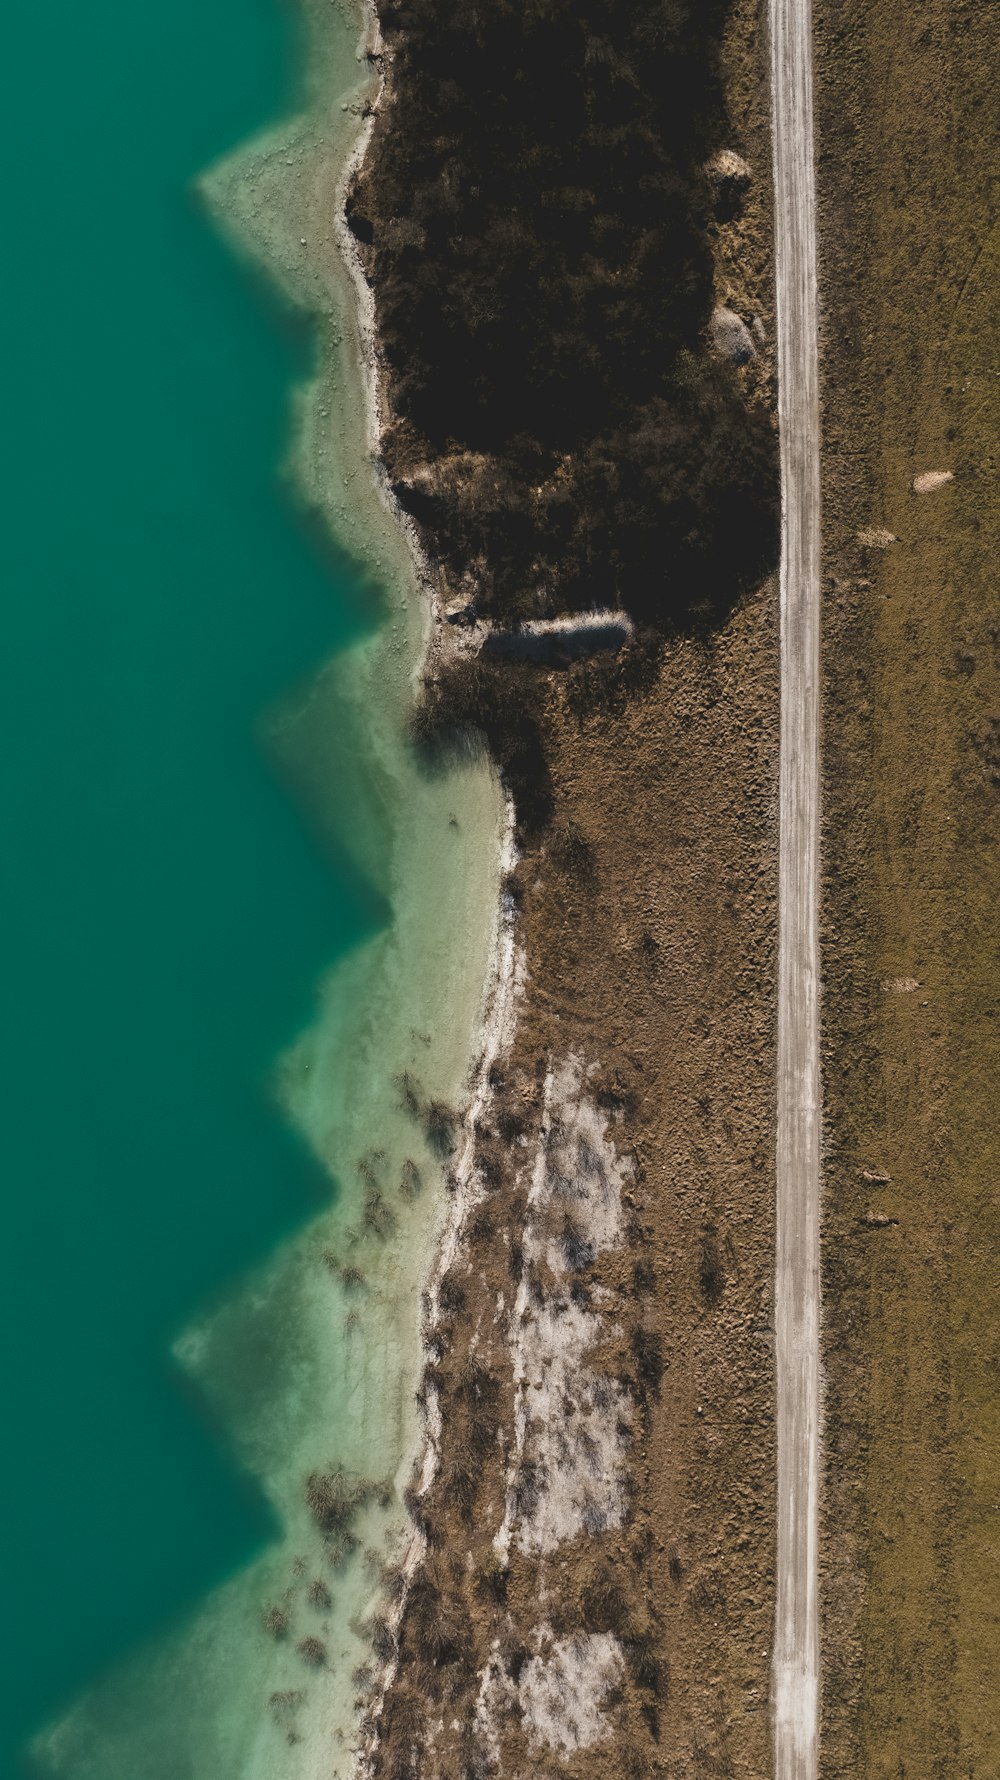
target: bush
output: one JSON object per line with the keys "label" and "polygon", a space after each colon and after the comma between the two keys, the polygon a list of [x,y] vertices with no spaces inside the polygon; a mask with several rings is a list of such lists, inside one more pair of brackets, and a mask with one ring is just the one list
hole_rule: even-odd
{"label": "bush", "polygon": [[334,1467],[326,1472],[314,1472],[306,1479],[305,1492],[306,1502],[318,1527],[328,1537],[341,1536],[347,1533],[356,1512],[378,1492],[379,1486],[375,1480],[349,1473],[341,1467]]}
{"label": "bush", "polygon": [[591,1265],[595,1255],[594,1245],[589,1239],[585,1238],[571,1218],[567,1214],[560,1238],[560,1247],[565,1265],[570,1271],[579,1271]]}
{"label": "bush", "polygon": [[442,1282],[439,1291],[439,1304],[442,1312],[447,1316],[452,1316],[458,1314],[464,1306],[466,1298],[465,1291],[460,1282],[452,1274],[448,1274]]}
{"label": "bush", "polygon": [[593,887],[595,880],[594,850],[574,822],[568,821],[554,828],[550,845],[550,855],[558,871],[582,888],[589,889]]}
{"label": "bush", "polygon": [[427,1106],[425,1116],[426,1133],[429,1146],[440,1159],[447,1159],[454,1152],[456,1141],[455,1133],[457,1121],[457,1116],[451,1108],[441,1101],[432,1101]]}
{"label": "bush", "polygon": [[396,1216],[379,1188],[373,1187],[366,1193],[363,1215],[363,1227],[385,1241],[392,1234],[397,1222]]}
{"label": "bush", "polygon": [[662,1340],[658,1333],[639,1326],[633,1333],[631,1345],[638,1375],[640,1399],[644,1401],[647,1396],[658,1402],[660,1396],[662,1379],[665,1369]]}
{"label": "bush", "polygon": [[725,1286],[725,1275],[716,1232],[714,1226],[708,1226],[703,1233],[699,1271],[699,1286],[702,1294],[708,1304],[713,1307],[721,1301]]}
{"label": "bush", "polygon": [[472,1511],[476,1500],[479,1474],[469,1458],[462,1456],[452,1461],[443,1472],[441,1488],[443,1500],[449,1505],[457,1509],[466,1524],[472,1525]]}
{"label": "bush", "polygon": [[396,1639],[386,1620],[381,1615],[375,1615],[367,1623],[366,1630],[376,1657],[382,1663],[389,1663],[396,1654]]}
{"label": "bush", "polygon": [[298,1653],[309,1666],[317,1668],[326,1666],[327,1654],[326,1646],[320,1639],[314,1636],[308,1636],[299,1642],[297,1646]]}
{"label": "bush", "polygon": [[628,1664],[636,1686],[652,1694],[661,1703],[667,1699],[668,1671],[667,1666],[656,1653],[653,1638],[648,1636],[627,1641],[625,1648]]}
{"label": "bush", "polygon": [[411,1200],[418,1196],[422,1189],[423,1184],[421,1174],[416,1162],[408,1157],[403,1164],[400,1187],[404,1198]]}
{"label": "bush", "polygon": [[634,1637],[637,1627],[636,1618],[637,1610],[634,1598],[610,1565],[604,1564],[592,1578],[583,1593],[583,1620],[588,1631],[597,1633],[612,1632],[620,1641],[625,1642]]}
{"label": "bush", "polygon": [[502,1606],[506,1602],[509,1580],[509,1570],[491,1546],[480,1568],[479,1579],[479,1588],[481,1593],[498,1606]]}

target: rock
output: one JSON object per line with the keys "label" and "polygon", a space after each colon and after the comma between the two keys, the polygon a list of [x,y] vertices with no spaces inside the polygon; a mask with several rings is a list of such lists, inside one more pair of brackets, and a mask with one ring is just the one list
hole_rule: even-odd
{"label": "rock", "polygon": [[885,549],[899,540],[894,533],[883,527],[874,527],[872,528],[864,528],[857,533],[857,542],[866,548]]}
{"label": "rock", "polygon": [[949,470],[929,470],[918,474],[912,481],[912,491],[917,494],[924,494],[934,492],[954,480],[954,473]]}
{"label": "rock", "polygon": [[719,356],[727,358],[733,363],[739,365],[747,363],[754,357],[755,351],[751,334],[746,324],[736,312],[724,306],[719,306],[714,310],[709,327],[709,336],[712,348]]}
{"label": "rock", "polygon": [[735,185],[742,191],[748,187],[751,181],[752,175],[750,166],[741,156],[731,149],[721,149],[705,165],[705,173],[716,185]]}

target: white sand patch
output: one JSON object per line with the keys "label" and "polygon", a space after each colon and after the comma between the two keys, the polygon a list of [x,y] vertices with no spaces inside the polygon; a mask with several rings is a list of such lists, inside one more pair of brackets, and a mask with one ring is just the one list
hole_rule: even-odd
{"label": "white sand patch", "polygon": [[[546,1109],[543,1164],[544,1176],[538,1202],[570,1217],[583,1239],[590,1243],[595,1253],[615,1247],[621,1235],[621,1193],[633,1175],[632,1159],[620,1157],[607,1136],[607,1119],[585,1092],[583,1067],[578,1057],[572,1056],[551,1072],[546,1085]],[[548,1257],[554,1272],[562,1271],[569,1262]]]}
{"label": "white sand patch", "polygon": [[[516,1395],[514,1441],[504,1519],[495,1541],[496,1552],[506,1562],[513,1536],[524,1553],[550,1554],[565,1540],[622,1526],[626,1509],[627,1455],[633,1410],[630,1394],[618,1380],[599,1375],[585,1360],[609,1331],[606,1317],[597,1309],[575,1300],[570,1289],[575,1275],[621,1239],[621,1193],[632,1172],[631,1161],[618,1155],[607,1133],[607,1121],[587,1092],[583,1064],[573,1055],[550,1071],[546,1081],[541,1130],[530,1189],[523,1249],[523,1268],[511,1319],[511,1341]],[[558,1283],[553,1291],[542,1264]]]}
{"label": "white sand patch", "polygon": [[929,470],[918,474],[914,479],[911,486],[914,493],[921,494],[931,493],[950,483],[954,480],[954,473],[950,470]]}
{"label": "white sand patch", "polygon": [[518,1544],[523,1552],[551,1553],[564,1541],[584,1531],[593,1535],[623,1524],[626,1501],[625,1450],[631,1416],[631,1401],[623,1385],[582,1364],[584,1354],[601,1338],[603,1318],[585,1311],[565,1298],[547,1303],[525,1323],[528,1357],[522,1389],[526,1425],[523,1461],[514,1487],[520,1518]]}
{"label": "white sand patch", "polygon": [[608,1737],[612,1728],[601,1709],[606,1695],[621,1681],[624,1669],[621,1647],[611,1633],[580,1634],[556,1641],[545,1656],[534,1656],[525,1664],[517,1690],[525,1728],[534,1747],[550,1749],[567,1757]]}

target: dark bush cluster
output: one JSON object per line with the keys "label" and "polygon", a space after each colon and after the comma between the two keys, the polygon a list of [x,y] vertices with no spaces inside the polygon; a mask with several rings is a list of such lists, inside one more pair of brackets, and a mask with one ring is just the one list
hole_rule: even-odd
{"label": "dark bush cluster", "polygon": [[390,0],[380,9],[392,66],[392,99],[382,113],[348,212],[374,288],[396,419],[384,439],[388,468],[402,500],[481,613],[505,624],[558,611],[619,604],[659,629],[720,612],[773,562],[776,532],[776,461],[771,417],[748,404],[733,366],[707,357],[701,340],[713,300],[708,231],[713,197],[701,168],[726,136],[716,51],[729,0]]}

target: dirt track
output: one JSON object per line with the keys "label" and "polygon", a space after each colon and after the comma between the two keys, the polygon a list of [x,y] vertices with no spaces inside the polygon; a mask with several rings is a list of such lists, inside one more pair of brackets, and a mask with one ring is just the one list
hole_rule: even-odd
{"label": "dirt track", "polygon": [[776,1780],[813,1780],[817,1767],[818,1691],[819,1221],[820,1138],[818,872],[819,816],[820,445],[816,263],[816,207],[813,133],[811,10],[808,0],[770,0],[776,263],[776,299],[782,492],[780,825],[776,1163],[777,1223],[776,1283],[777,1596],[772,1678]]}

